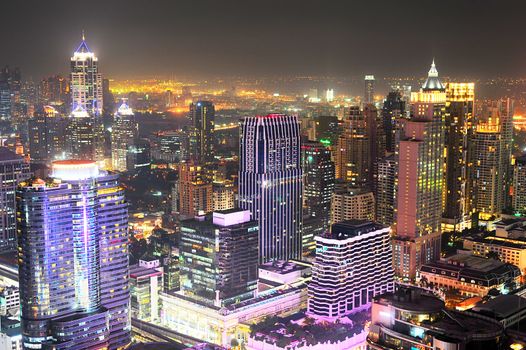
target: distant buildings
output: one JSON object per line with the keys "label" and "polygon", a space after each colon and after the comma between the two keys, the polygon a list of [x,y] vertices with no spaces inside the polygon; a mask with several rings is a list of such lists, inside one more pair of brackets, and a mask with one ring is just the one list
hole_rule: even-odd
{"label": "distant buildings", "polygon": [[526,215],[526,154],[516,158],[513,170],[512,205],[514,212],[522,215]]}
{"label": "distant buildings", "polygon": [[181,271],[181,288],[185,295],[194,299],[198,302],[221,307],[233,304],[254,297],[257,289],[258,270],[258,223],[250,218],[250,212],[237,209],[232,209],[227,211],[215,212],[211,215],[199,217],[181,222],[180,256],[182,260]]}
{"label": "distant buildings", "polygon": [[61,115],[53,106],[45,106],[36,111],[33,117],[29,118],[28,122],[29,152],[30,158],[32,163],[47,164],[55,160],[63,159],[66,154],[66,129],[69,119]]}
{"label": "distant buildings", "polygon": [[366,75],[364,79],[365,85],[364,94],[364,98],[363,103],[366,104],[373,103],[374,101],[374,94],[375,90],[374,87],[375,83],[375,79],[374,75]]}
{"label": "distant buildings", "polygon": [[116,175],[100,171],[93,161],[62,161],[53,164],[53,179],[33,179],[21,183],[17,191],[19,252],[20,297],[22,308],[22,330],[24,347],[38,349],[48,346],[56,348],[80,349],[120,348],[130,343],[128,271],[128,258],[127,205]]}
{"label": "distant buildings", "polygon": [[130,149],[135,145],[138,138],[138,124],[135,119],[132,109],[123,101],[114,117],[111,134],[111,149],[112,169],[121,172],[126,171],[132,167],[128,163]]}
{"label": "distant buildings", "polygon": [[71,59],[71,65],[70,82],[71,88],[72,110],[79,108],[85,111],[92,116],[98,116],[102,115],[103,101],[103,94],[102,77],[98,70],[98,59],[93,52],[92,53],[87,45],[83,34],[82,40],[79,46],[75,51]]}
{"label": "distant buildings", "polygon": [[392,265],[392,251],[389,228],[369,221],[352,220],[333,224],[329,233],[316,237],[316,257],[312,269],[312,280],[309,286],[308,314],[331,320],[337,319],[344,316],[370,307],[373,297],[382,294],[394,291],[394,277]]}
{"label": "distant buildings", "polygon": [[281,260],[300,259],[302,250],[302,194],[303,176],[301,166],[300,129],[297,117],[278,114],[272,114],[265,116],[248,117],[243,120],[240,136],[239,205],[244,210],[250,210],[253,219],[257,220],[259,224],[259,257],[261,263],[277,259]]}
{"label": "distant buildings", "polygon": [[0,208],[2,209],[0,212],[0,247],[7,247],[16,248],[17,236],[16,205],[16,195],[15,193],[18,183],[30,177],[31,176],[29,164],[25,159],[4,147],[0,147]]}
{"label": "distant buildings", "polygon": [[446,96],[445,89],[438,77],[438,73],[433,62],[426,81],[419,92],[411,93],[412,109],[411,119],[403,121],[398,153],[397,197],[395,235],[393,242],[393,249],[395,273],[398,277],[413,279],[419,267],[423,264],[437,260],[440,255],[441,243],[441,231],[442,201],[444,178],[443,164],[444,160],[444,119]]}
{"label": "distant buildings", "polygon": [[21,101],[21,73],[19,68],[10,68],[6,66],[0,69],[0,119],[5,120],[11,120],[11,118],[15,117],[19,114],[17,108]]}
{"label": "distant buildings", "polygon": [[392,153],[395,152],[397,140],[396,139],[396,134],[398,122],[398,118],[405,117],[406,108],[409,108],[402,97],[402,94],[399,90],[388,92],[387,97],[384,102],[381,114],[382,114],[384,132],[386,136],[386,152]]}

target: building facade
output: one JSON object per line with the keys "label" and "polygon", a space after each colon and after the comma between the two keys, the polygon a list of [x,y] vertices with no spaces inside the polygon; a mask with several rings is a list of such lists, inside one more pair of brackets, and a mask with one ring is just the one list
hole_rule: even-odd
{"label": "building facade", "polygon": [[179,181],[177,185],[177,189],[179,193],[179,203],[178,210],[180,215],[184,217],[191,217],[208,213],[213,212],[213,185],[207,170],[200,165],[195,164],[191,162],[187,163],[184,162],[179,164]]}
{"label": "building facade", "polygon": [[121,172],[127,171],[130,167],[128,164],[128,153],[133,146],[135,145],[138,138],[138,124],[135,119],[132,109],[123,101],[114,117],[111,135],[111,145],[112,167],[113,170]]}
{"label": "building facade", "polygon": [[272,260],[281,260],[300,259],[302,250],[302,196],[303,175],[301,167],[300,130],[298,117],[279,114],[271,114],[266,116],[246,117],[243,122],[240,138],[239,207],[252,212],[252,218],[258,221],[259,225],[260,262],[266,262]]}
{"label": "building facade", "polygon": [[365,220],[374,221],[375,217],[375,200],[373,192],[367,189],[350,187],[352,188],[342,187],[344,188],[337,188],[332,194],[331,217],[331,223],[334,224],[342,221],[351,220]]}
{"label": "building facade", "polygon": [[190,117],[193,129],[190,138],[190,158],[201,164],[212,162],[214,159],[214,136],[215,114],[215,108],[212,102],[206,101],[200,101],[190,105]]}

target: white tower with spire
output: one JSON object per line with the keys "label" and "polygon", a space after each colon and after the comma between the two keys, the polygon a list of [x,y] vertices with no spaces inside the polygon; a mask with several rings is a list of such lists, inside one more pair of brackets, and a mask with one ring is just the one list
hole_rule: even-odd
{"label": "white tower with spire", "polygon": [[76,110],[80,107],[91,115],[96,116],[102,115],[103,100],[102,77],[98,70],[98,59],[93,52],[91,52],[85,40],[84,31],[81,42],[71,58],[71,70],[70,79],[71,83],[72,111]]}

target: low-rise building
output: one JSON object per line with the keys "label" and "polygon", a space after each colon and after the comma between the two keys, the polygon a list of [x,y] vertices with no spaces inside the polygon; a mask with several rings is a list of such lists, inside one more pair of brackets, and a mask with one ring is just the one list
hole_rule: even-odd
{"label": "low-rise building", "polygon": [[436,288],[454,289],[459,291],[463,295],[471,297],[476,296],[482,297],[487,295],[491,289],[496,289],[500,291],[505,291],[513,284],[519,281],[521,274],[519,268],[513,265],[496,260],[464,254],[458,254],[446,259],[426,264],[421,267],[420,272],[420,277]]}
{"label": "low-rise building", "polygon": [[131,305],[131,313],[133,317],[143,321],[154,322],[159,320],[159,293],[163,288],[163,271],[158,260],[150,261],[139,260],[139,264],[130,266],[130,283]]}

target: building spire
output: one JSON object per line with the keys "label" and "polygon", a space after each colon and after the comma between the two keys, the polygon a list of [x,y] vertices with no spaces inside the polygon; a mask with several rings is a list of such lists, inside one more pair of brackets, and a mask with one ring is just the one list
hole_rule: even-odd
{"label": "building spire", "polygon": [[437,71],[434,58],[433,58],[432,62],[431,67],[428,73],[428,77],[438,77],[438,71]]}
{"label": "building spire", "polygon": [[82,33],[82,41],[85,41],[85,32],[83,28]]}

